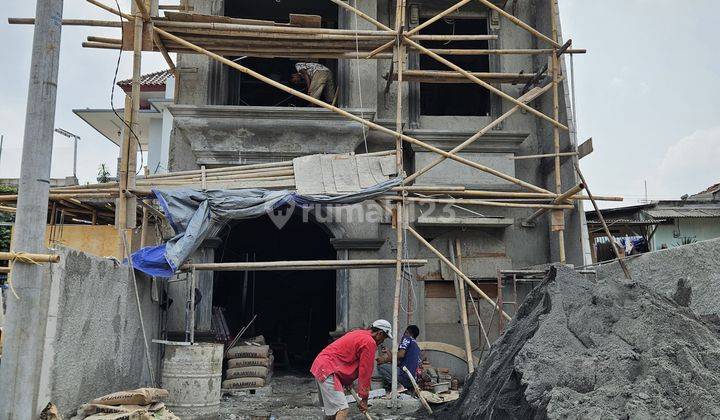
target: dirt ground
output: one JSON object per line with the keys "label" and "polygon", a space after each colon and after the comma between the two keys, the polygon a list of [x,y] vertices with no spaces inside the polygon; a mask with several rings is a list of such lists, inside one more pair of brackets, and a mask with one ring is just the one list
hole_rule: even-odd
{"label": "dirt ground", "polygon": [[[221,399],[220,418],[224,420],[259,419],[323,419],[324,415],[319,405],[317,389],[313,377],[295,374],[282,373],[273,377],[269,385],[255,391],[240,390],[224,393]],[[402,408],[393,414],[386,406],[386,400],[371,400],[371,414],[378,419],[412,419],[417,418],[408,414],[415,412],[419,407],[419,402],[412,400],[403,401]],[[364,419],[354,404],[350,404],[350,417],[354,419]]]}

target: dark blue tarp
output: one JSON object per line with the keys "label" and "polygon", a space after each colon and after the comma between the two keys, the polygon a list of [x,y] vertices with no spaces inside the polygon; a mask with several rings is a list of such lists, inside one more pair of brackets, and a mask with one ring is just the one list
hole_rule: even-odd
{"label": "dark blue tarp", "polygon": [[156,277],[170,277],[192,254],[206,238],[214,236],[230,221],[260,217],[266,214],[272,214],[274,210],[287,205],[300,207],[350,205],[374,198],[382,194],[401,183],[401,178],[394,178],[355,193],[336,196],[314,195],[302,195],[286,190],[277,191],[260,189],[222,190],[200,190],[185,188],[166,190],[153,189],[153,193],[163,209],[166,216],[176,235],[166,243],[158,246],[141,249],[131,255],[134,268]]}

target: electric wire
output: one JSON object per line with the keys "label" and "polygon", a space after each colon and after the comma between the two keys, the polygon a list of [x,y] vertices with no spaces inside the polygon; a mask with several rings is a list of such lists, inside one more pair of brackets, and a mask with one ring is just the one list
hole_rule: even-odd
{"label": "electric wire", "polygon": [[[122,55],[122,48],[120,48],[118,54],[112,85],[111,84],[110,104],[111,108],[116,117],[130,130],[130,132],[135,139],[138,145],[138,150],[140,153],[140,165],[136,169],[135,175],[138,175],[141,171],[144,165],[144,157],[142,151],[142,147],[139,138],[130,125],[126,122],[124,118],[119,115],[114,105],[114,91],[116,86],[120,63]],[[115,1],[119,16],[122,12],[118,0]],[[124,31],[121,31],[121,44],[124,44]],[[121,15],[119,18],[121,24],[123,23],[123,19]]]}

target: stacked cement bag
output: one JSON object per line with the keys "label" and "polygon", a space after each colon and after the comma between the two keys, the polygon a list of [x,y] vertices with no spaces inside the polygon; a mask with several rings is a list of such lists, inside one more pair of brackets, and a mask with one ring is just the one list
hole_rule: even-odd
{"label": "stacked cement bag", "polygon": [[272,375],[273,359],[272,352],[268,345],[264,344],[264,338],[260,336],[250,341],[244,342],[237,346],[231,348],[226,352],[227,366],[225,373],[225,379],[222,383],[222,389],[238,389],[259,388],[268,384]]}

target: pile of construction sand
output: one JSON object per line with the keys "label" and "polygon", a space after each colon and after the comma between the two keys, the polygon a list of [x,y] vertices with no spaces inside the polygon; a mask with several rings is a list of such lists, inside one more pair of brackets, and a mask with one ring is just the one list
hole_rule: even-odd
{"label": "pile of construction sand", "polygon": [[717,325],[704,317],[704,321],[688,307],[688,281],[671,280],[677,287],[675,293],[658,293],[645,286],[645,282],[636,275],[633,282],[613,274],[592,280],[566,267],[552,267],[548,276],[527,298],[504,335],[493,344],[491,351],[470,379],[457,403],[437,415],[443,418],[687,418],[720,418],[720,336]]}

